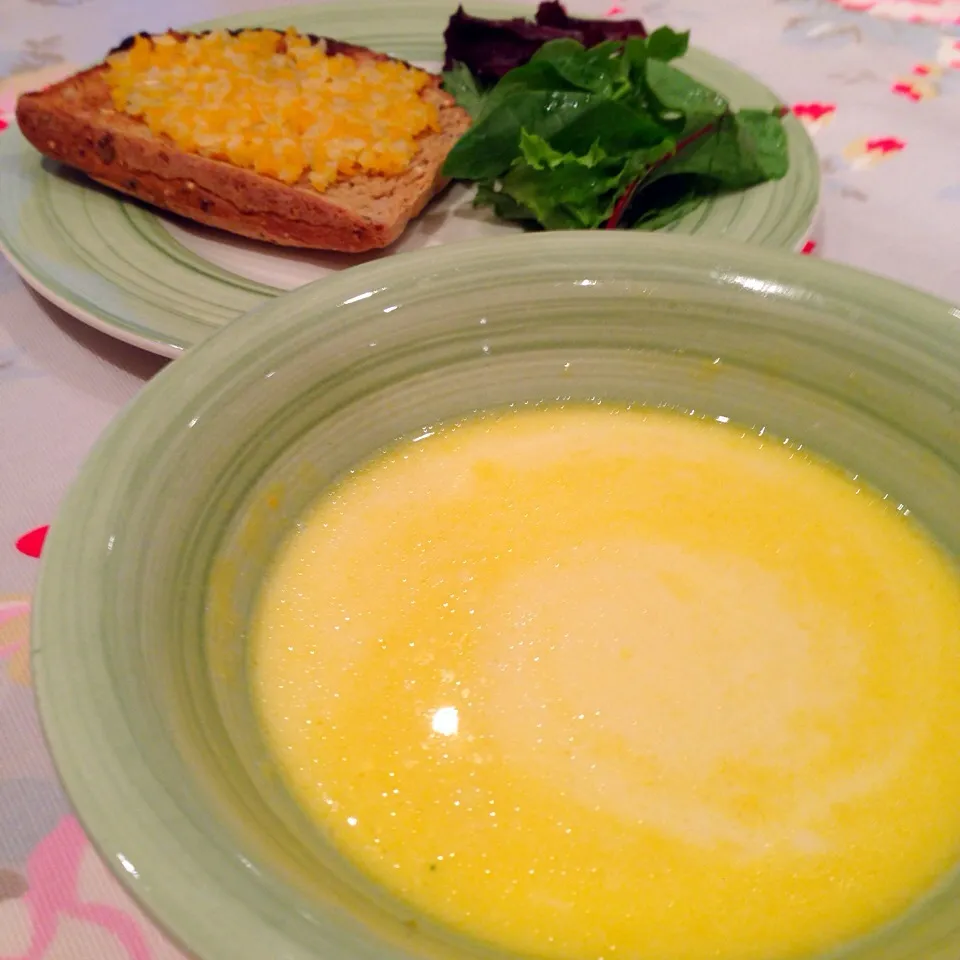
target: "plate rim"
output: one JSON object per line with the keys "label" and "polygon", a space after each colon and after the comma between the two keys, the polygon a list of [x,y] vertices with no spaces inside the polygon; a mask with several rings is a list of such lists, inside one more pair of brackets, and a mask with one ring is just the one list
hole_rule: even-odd
{"label": "plate rim", "polygon": [[141,349],[152,354],[169,359],[174,359],[182,355],[187,349],[160,339],[144,337],[125,327],[113,323],[79,305],[71,302],[49,287],[20,260],[5,244],[3,237],[0,237],[0,254],[4,257],[24,283],[37,294],[58,309],[87,326],[118,341]]}

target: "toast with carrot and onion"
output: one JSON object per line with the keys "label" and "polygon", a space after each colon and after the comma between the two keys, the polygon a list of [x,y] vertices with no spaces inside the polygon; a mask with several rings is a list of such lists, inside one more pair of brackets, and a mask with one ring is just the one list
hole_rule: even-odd
{"label": "toast with carrot and onion", "polygon": [[349,252],[369,251],[391,245],[445,183],[440,173],[446,155],[470,123],[468,116],[440,86],[440,78],[370,49],[287,30],[249,29],[200,33],[141,34],[127,40],[101,63],[39,92],[22,95],[16,116],[24,136],[43,154],[139,200],[212,227],[279,245]]}

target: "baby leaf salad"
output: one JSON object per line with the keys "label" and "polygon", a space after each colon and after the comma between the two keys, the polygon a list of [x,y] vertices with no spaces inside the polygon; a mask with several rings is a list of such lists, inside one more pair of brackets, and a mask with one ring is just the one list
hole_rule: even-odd
{"label": "baby leaf salad", "polygon": [[[584,229],[619,226],[655,229],[680,218],[708,197],[784,177],[789,164],[781,110],[746,109],[733,112],[725,98],[671,64],[686,53],[689,35],[664,26],[646,36],[641,23],[631,20],[633,34],[594,42],[600,22],[569,19],[558,3],[544,3],[554,22],[565,17],[567,26],[544,26],[523,21],[481,21],[458,11],[448,28],[445,87],[472,116],[473,125],[448,154],[443,174],[478,184],[476,204],[491,206],[499,217],[551,229]],[[469,43],[470,28],[482,23],[482,42]],[[506,40],[497,46],[498,31]]]}

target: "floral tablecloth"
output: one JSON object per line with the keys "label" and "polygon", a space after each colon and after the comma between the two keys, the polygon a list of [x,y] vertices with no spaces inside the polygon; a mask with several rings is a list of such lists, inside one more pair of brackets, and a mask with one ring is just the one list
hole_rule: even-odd
{"label": "floral tablecloth", "polygon": [[[46,529],[69,482],[100,431],[165,362],[88,329],[32,294],[0,259],[0,960],[171,960],[179,955],[131,903],[93,852],[58,785],[41,736],[31,691],[28,651],[30,601]],[[777,90],[812,132],[819,149],[823,175],[822,221],[806,252],[873,270],[960,303],[960,0],[691,0],[621,0],[613,6],[585,0],[574,7],[609,16],[630,15],[692,29],[695,42],[751,71]],[[75,64],[93,61],[123,36],[264,5],[259,0],[0,0],[0,134],[11,123],[15,93],[48,82]]]}

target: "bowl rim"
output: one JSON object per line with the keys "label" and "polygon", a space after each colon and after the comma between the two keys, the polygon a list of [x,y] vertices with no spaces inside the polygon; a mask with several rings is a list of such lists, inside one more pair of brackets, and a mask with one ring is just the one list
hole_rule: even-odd
{"label": "bowl rim", "polygon": [[[164,885],[143,881],[131,861],[144,865],[144,843],[158,855],[148,872],[166,874],[167,883],[192,879],[173,860],[178,847],[176,824],[142,802],[140,809],[122,810],[114,787],[125,782],[135,798],[137,771],[146,767],[132,738],[109,738],[93,743],[78,715],[96,713],[96,692],[70,686],[73,696],[66,700],[57,692],[72,684],[72,662],[96,656],[101,637],[71,635],[69,619],[57,614],[78,591],[75,581],[64,575],[81,542],[92,535],[84,519],[84,503],[96,497],[101,477],[109,475],[115,456],[131,457],[159,425],[171,426],[170,395],[185,399],[200,392],[228,365],[256,363],[258,342],[283,328],[284,318],[308,307],[320,315],[319,325],[372,292],[428,286],[433,278],[448,279],[459,271],[489,264],[532,265],[539,262],[586,274],[615,254],[631,256],[628,279],[641,281],[652,263],[675,269],[677,280],[709,273],[721,284],[732,278],[776,286],[774,298],[823,292],[844,295],[860,304],[892,302],[907,305],[918,326],[934,337],[955,328],[960,339],[960,307],[902,284],[839,264],[743,244],[650,234],[573,232],[477,240],[407,253],[366,264],[313,283],[264,304],[162,370],[113,421],[96,442],[67,493],[50,528],[32,609],[31,662],[42,730],[64,788],[93,846],[123,887],[170,938],[197,958],[212,960],[228,945],[234,960],[260,960],[284,945],[288,960],[307,960],[317,954],[286,943],[279,933],[229,891],[210,883],[192,890],[194,910],[180,912],[163,893]],[[197,920],[200,913],[216,918],[214,923]],[[140,422],[151,421],[145,435]]]}

